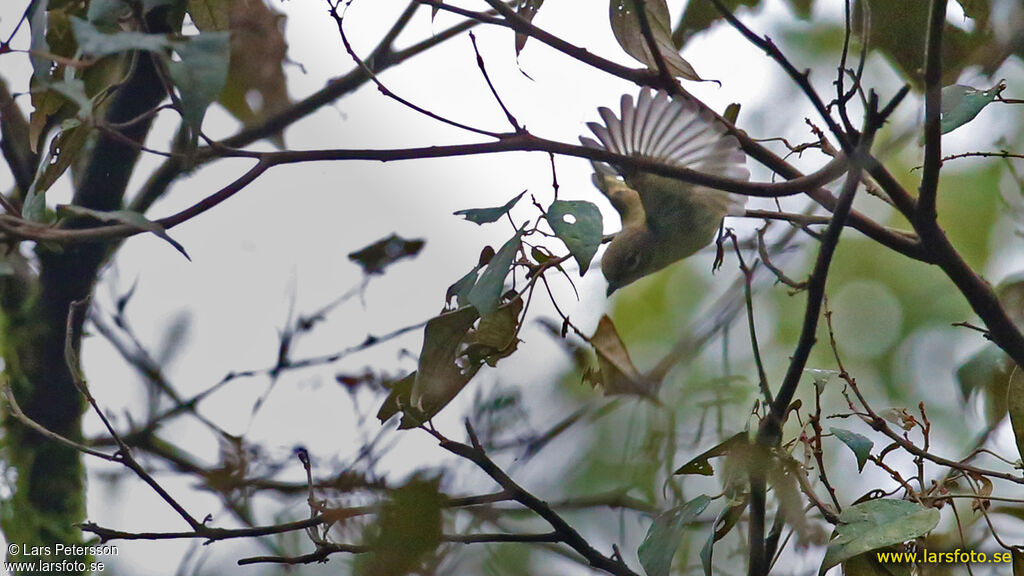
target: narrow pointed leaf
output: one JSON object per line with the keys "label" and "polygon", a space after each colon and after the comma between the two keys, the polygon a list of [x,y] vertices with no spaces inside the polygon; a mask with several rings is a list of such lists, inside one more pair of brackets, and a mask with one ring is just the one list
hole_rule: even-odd
{"label": "narrow pointed leaf", "polygon": [[643,542],[638,549],[638,555],[640,562],[648,576],[668,576],[673,558],[682,538],[686,525],[694,522],[710,503],[712,499],[705,495],[700,495],[692,500],[665,512],[655,518]]}

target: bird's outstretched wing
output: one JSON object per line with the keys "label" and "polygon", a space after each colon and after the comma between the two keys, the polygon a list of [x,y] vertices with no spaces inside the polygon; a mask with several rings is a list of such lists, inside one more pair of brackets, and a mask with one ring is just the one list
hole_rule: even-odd
{"label": "bird's outstretched wing", "polygon": [[[598,109],[604,123],[587,123],[598,140],[585,137],[579,138],[585,146],[600,148],[623,155],[647,158],[700,172],[737,180],[749,179],[749,172],[745,166],[745,157],[736,138],[729,133],[708,108],[693,98],[681,97],[671,98],[664,91],[654,92],[645,88],[635,103],[631,95],[622,95],[619,117],[607,107]],[[616,174],[631,188],[636,189],[649,218],[678,206],[678,194],[690,194],[722,205],[726,214],[741,214],[746,197],[695,185],[683,185],[669,178],[636,173],[625,167],[611,167],[602,163],[595,163],[595,184],[606,194]]]}

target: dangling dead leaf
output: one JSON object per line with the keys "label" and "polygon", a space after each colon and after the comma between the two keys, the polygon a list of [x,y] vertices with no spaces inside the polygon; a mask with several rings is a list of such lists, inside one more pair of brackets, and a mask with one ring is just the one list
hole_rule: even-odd
{"label": "dangling dead leaf", "polygon": [[464,307],[451,312],[444,313],[428,321],[425,328],[423,348],[420,355],[418,369],[411,393],[411,405],[422,411],[428,419],[437,413],[459,393],[481,367],[479,363],[460,363],[459,360],[467,334],[479,316],[474,307]]}
{"label": "dangling dead leaf", "polygon": [[[188,0],[188,13],[199,30],[231,30],[231,46],[230,67],[225,88],[221,93],[219,101],[233,116],[247,126],[259,123],[290,104],[283,67],[286,60],[288,47],[283,32],[286,16],[270,7],[262,0]],[[277,146],[283,146],[281,133],[272,138]]]}
{"label": "dangling dead leaf", "polygon": [[657,62],[643,33],[637,12],[638,4],[642,2],[658,53],[672,76],[700,82],[702,79],[688,62],[681,57],[672,39],[671,24],[666,0],[611,0],[610,5],[610,18],[614,37],[627,54],[646,65],[652,70],[658,70]]}
{"label": "dangling dead leaf", "polygon": [[597,354],[599,371],[596,375],[596,383],[600,384],[607,395],[625,394],[639,396],[657,402],[656,398],[658,383],[649,381],[642,376],[631,361],[629,354],[610,317],[606,315],[601,318],[594,334],[588,340]]}

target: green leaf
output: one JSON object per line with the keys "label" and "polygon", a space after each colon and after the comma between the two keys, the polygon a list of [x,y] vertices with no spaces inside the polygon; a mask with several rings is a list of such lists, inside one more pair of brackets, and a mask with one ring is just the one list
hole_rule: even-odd
{"label": "green leaf", "polygon": [[[682,46],[694,35],[707,30],[716,22],[722,18],[721,14],[711,2],[705,1],[692,1],[687,3],[686,7],[672,34],[672,39],[675,46]],[[723,0],[721,4],[734,13],[740,6],[755,7],[760,6],[761,0]]]}
{"label": "green leaf", "polygon": [[415,571],[423,556],[437,549],[442,540],[442,510],[448,500],[440,491],[440,478],[416,474],[405,485],[390,491],[388,498],[377,518],[376,524],[370,527],[370,533],[365,537],[372,551],[360,557],[356,563],[354,573],[358,576],[402,576]]}
{"label": "green leaf", "polygon": [[390,392],[381,406],[376,416],[380,420],[382,424],[396,414],[411,407],[411,396],[412,388],[415,382],[416,372],[414,372],[391,384]]}
{"label": "green leaf", "polygon": [[862,471],[870,455],[870,452],[873,447],[873,442],[865,436],[844,429],[832,427],[829,431],[846,445],[855,454],[858,466],[858,471]]}
{"label": "green leaf", "polygon": [[408,240],[392,233],[387,237],[371,244],[357,251],[348,254],[348,258],[359,265],[363,270],[364,274],[383,274],[387,267],[402,259],[415,257],[425,245],[425,241],[421,239]]}
{"label": "green leaf", "polygon": [[507,241],[488,263],[486,268],[467,295],[467,300],[482,315],[486,315],[496,309],[504,287],[504,281],[511,269],[516,254],[520,246],[522,229]]}
{"label": "green leaf", "polygon": [[57,92],[64,96],[78,106],[80,111],[79,116],[84,118],[92,114],[92,102],[86,93],[86,87],[83,80],[75,78],[68,78],[70,79],[49,83],[48,88]]}
{"label": "green leaf", "polygon": [[898,544],[922,536],[935,528],[941,518],[938,510],[924,507],[917,503],[900,500],[884,499],[876,499],[856,504],[845,509],[839,516],[840,523],[834,533],[835,538],[831,541],[819,571],[819,576],[823,576],[831,568],[860,554]]}
{"label": "green leaf", "polygon": [[950,132],[974,119],[982,109],[994,100],[1006,87],[1005,82],[1001,81],[988,90],[981,91],[971,87],[960,85],[945,86],[942,90],[941,115],[941,130],[943,134]]}
{"label": "green leaf", "polygon": [[186,259],[191,260],[183,246],[170,237],[163,226],[148,219],[140,213],[128,210],[108,211],[100,211],[74,205],[60,205],[58,209],[58,217],[69,214],[73,215],[93,218],[108,223],[112,222],[127,225],[131,227],[150,232],[167,242],[183,255]]}
{"label": "green leaf", "polygon": [[709,505],[712,499],[705,495],[700,495],[692,500],[665,512],[655,518],[643,542],[638,549],[638,555],[640,562],[648,576],[668,576],[672,560],[679,545],[686,526],[694,521]]}
{"label": "green leaf", "polygon": [[231,0],[189,0],[187,6],[187,11],[196,27],[203,31],[227,31],[230,27],[230,12]]}
{"label": "green leaf", "polygon": [[476,283],[481,266],[477,266],[449,287],[446,293],[446,302],[450,302],[454,298],[458,307],[469,306],[468,296],[470,291]]}
{"label": "green leaf", "polygon": [[651,29],[657,50],[668,70],[673,76],[696,81],[702,80],[689,63],[681,57],[671,37],[671,24],[666,0],[611,0],[609,16],[614,37],[627,54],[646,65],[652,70],[657,70],[657,62],[643,33],[637,11],[639,6],[643,8]]}
{"label": "green leaf", "polygon": [[217,100],[225,86],[229,70],[230,56],[230,34],[226,32],[207,32],[175,44],[175,50],[182,60],[169,62],[168,67],[172,78],[181,95],[183,119],[187,122],[193,132],[193,142],[197,139],[206,110],[210,104]]}
{"label": "green leaf", "polygon": [[714,544],[723,538],[736,526],[746,509],[748,500],[746,497],[739,499],[731,500],[718,516],[713,524],[713,528],[699,554],[705,576],[712,576],[712,565]]}
{"label": "green leaf", "polygon": [[1010,382],[1010,376],[1015,365],[1008,355],[993,344],[988,344],[958,368],[956,374],[963,400],[967,401],[973,397],[982,397],[984,401],[986,423],[991,426],[998,424],[1007,414],[1007,388]]}
{"label": "green leaf", "polygon": [[50,78],[50,60],[40,54],[51,52],[46,36],[47,26],[47,17],[46,4],[42,2],[33,2],[28,5],[27,13],[30,30],[30,52],[29,56],[33,71],[33,78],[44,85]]}
{"label": "green leaf", "polygon": [[158,52],[163,52],[171,46],[170,40],[163,35],[149,34],[131,31],[121,31],[110,34],[103,33],[90,23],[85,20],[72,16],[71,20],[73,32],[81,53],[95,57],[100,57],[118,53],[139,50]]}
{"label": "green leaf", "polygon": [[487,223],[493,223],[509,212],[525,193],[525,190],[501,207],[488,208],[466,209],[454,212],[454,215],[460,215],[469,221],[481,225]]}
{"label": "green leaf", "polygon": [[130,13],[130,8],[121,0],[91,0],[88,7],[87,14],[87,21],[98,27],[104,27],[108,28],[115,27],[120,19]]}
{"label": "green leaf", "polygon": [[593,203],[585,201],[566,201],[556,200],[548,209],[545,217],[554,232],[565,244],[579,265],[581,277],[585,274],[602,241],[603,233],[603,220],[599,209]]}
{"label": "green leaf", "polygon": [[67,124],[68,128],[63,130],[53,140],[46,155],[41,163],[36,177],[27,193],[22,212],[23,217],[32,222],[42,222],[45,215],[45,194],[56,180],[64,173],[76,158],[88,139],[92,127],[85,125],[76,124],[72,122]]}
{"label": "green leaf", "polygon": [[712,458],[727,455],[735,448],[749,444],[748,434],[745,430],[736,434],[692,459],[674,471],[674,475],[687,475],[692,474],[709,476],[713,474],[713,468],[709,461]]}
{"label": "green leaf", "polygon": [[1007,391],[1007,405],[1019,455],[1024,459],[1024,374],[1019,368],[1015,368],[1011,374],[1009,385]]}

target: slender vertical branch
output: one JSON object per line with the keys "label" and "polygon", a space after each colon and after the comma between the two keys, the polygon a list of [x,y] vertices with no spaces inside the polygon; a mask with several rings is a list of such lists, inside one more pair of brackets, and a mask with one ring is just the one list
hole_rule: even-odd
{"label": "slender vertical branch", "polygon": [[932,221],[936,219],[936,202],[939,174],[941,166],[941,127],[940,123],[941,103],[942,52],[942,34],[945,21],[947,0],[932,0],[930,10],[928,31],[926,43],[925,84],[925,119],[924,134],[925,146],[923,171],[919,194],[917,219],[924,221]]}

